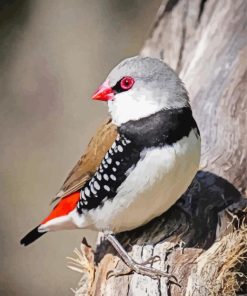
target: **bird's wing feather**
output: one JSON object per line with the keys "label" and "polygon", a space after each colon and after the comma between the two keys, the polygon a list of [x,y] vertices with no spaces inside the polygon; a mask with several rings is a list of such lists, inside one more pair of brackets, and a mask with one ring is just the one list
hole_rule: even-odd
{"label": "bird's wing feather", "polygon": [[81,189],[84,185],[92,176],[95,172],[97,168],[100,164],[106,153],[109,149],[115,140],[117,135],[117,128],[112,122],[109,118],[97,131],[95,135],[91,140],[88,145],[86,152],[82,156],[75,166],[71,171],[62,186],[60,190],[56,196],[52,201],[52,203],[72,193]]}

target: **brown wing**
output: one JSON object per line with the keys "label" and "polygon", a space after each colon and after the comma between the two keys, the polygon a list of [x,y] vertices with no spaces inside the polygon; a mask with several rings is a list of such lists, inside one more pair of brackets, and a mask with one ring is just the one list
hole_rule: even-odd
{"label": "brown wing", "polygon": [[78,162],[69,174],[55,198],[51,201],[53,202],[74,192],[78,190],[83,187],[87,180],[91,178],[100,164],[103,158],[115,140],[117,135],[117,129],[116,127],[109,118],[97,131],[95,135],[91,140],[88,145],[86,152],[82,156]]}

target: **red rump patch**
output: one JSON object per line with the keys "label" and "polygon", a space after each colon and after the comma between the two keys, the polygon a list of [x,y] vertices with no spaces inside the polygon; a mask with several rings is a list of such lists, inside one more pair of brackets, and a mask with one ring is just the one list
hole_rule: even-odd
{"label": "red rump patch", "polygon": [[53,219],[58,217],[67,215],[70,212],[75,208],[80,198],[80,193],[81,192],[77,191],[61,199],[58,203],[53,209],[51,213],[40,223],[43,224]]}

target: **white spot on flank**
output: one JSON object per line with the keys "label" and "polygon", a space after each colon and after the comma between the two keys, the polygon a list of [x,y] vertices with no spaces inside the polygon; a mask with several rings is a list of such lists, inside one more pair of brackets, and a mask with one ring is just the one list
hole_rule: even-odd
{"label": "white spot on flank", "polygon": [[87,197],[90,197],[90,192],[88,188],[89,187],[85,187],[84,192]]}
{"label": "white spot on flank", "polygon": [[80,199],[82,199],[86,200],[86,198],[83,191],[81,189],[80,194]]}
{"label": "white spot on flank", "polygon": [[109,179],[108,175],[106,174],[104,174],[103,177],[107,182]]}
{"label": "white spot on flank", "polygon": [[103,164],[103,166],[106,170],[108,167],[108,165],[107,164]]}
{"label": "white spot on flank", "polygon": [[116,165],[119,166],[120,164],[120,162],[118,161],[116,161]]}
{"label": "white spot on flank", "polygon": [[107,158],[107,163],[110,164],[112,163],[112,159],[110,158],[111,157]]}
{"label": "white spot on flank", "polygon": [[113,181],[116,181],[116,177],[115,176],[111,174],[110,177]]}
{"label": "white spot on flank", "polygon": [[96,181],[94,181],[94,186],[96,190],[100,190],[100,186],[98,182]]}
{"label": "white spot on flank", "polygon": [[110,191],[110,187],[106,185],[104,185],[104,189],[109,192]]}
{"label": "white spot on flank", "polygon": [[97,171],[96,177],[100,182],[102,179],[102,177],[100,173],[98,172]]}
{"label": "white spot on flank", "polygon": [[116,172],[118,170],[114,167],[112,168],[113,172]]}
{"label": "white spot on flank", "polygon": [[94,194],[97,194],[97,192],[93,186],[92,182],[90,185],[91,192]]}
{"label": "white spot on flank", "polygon": [[118,150],[119,152],[123,152],[123,147],[120,145],[118,145]]}
{"label": "white spot on flank", "polygon": [[110,149],[109,152],[109,154],[113,155],[114,154],[112,149]]}

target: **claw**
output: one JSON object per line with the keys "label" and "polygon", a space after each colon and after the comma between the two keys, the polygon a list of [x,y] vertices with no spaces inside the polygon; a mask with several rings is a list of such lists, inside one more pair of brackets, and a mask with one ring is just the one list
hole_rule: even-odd
{"label": "claw", "polygon": [[141,265],[154,264],[152,263],[159,262],[161,260],[160,256],[156,255],[154,256],[153,256],[149,258],[141,263],[139,264]]}
{"label": "claw", "polygon": [[132,271],[129,267],[128,270],[122,270],[116,271],[112,270],[107,273],[107,279],[111,278],[112,276],[116,277],[128,275],[133,274],[133,269]]}

